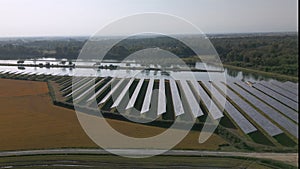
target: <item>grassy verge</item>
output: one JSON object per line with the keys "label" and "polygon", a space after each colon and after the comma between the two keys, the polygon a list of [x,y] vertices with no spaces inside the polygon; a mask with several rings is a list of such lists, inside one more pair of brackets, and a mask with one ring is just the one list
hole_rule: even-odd
{"label": "grassy verge", "polygon": [[13,167],[22,168],[30,167],[31,168],[38,168],[42,166],[45,168],[74,168],[75,166],[81,168],[91,167],[94,168],[166,168],[170,167],[183,168],[217,168],[221,169],[230,168],[246,168],[250,169],[253,168],[258,169],[281,168],[297,168],[297,167],[277,161],[260,159],[251,158],[221,157],[209,157],[203,156],[199,157],[175,156],[156,156],[149,158],[144,158],[140,159],[119,157],[120,156],[106,155],[37,155],[33,156],[25,156],[3,157],[0,158],[0,167],[13,166]]}
{"label": "grassy verge", "polygon": [[270,72],[266,72],[258,70],[246,68],[240,67],[224,64],[223,63],[223,67],[226,68],[232,69],[234,70],[238,70],[251,73],[255,73],[265,76],[272,78],[273,78],[283,81],[287,81],[298,82],[298,77],[291,76],[275,73]]}

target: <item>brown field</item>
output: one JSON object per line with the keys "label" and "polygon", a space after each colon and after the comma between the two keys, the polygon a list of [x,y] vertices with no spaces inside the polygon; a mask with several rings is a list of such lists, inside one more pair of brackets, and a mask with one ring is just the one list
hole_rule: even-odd
{"label": "brown field", "polygon": [[[82,129],[76,117],[76,113],[72,110],[56,106],[52,104],[48,91],[47,83],[43,82],[39,82],[16,80],[0,79],[0,151],[5,150],[36,149],[58,148],[65,147],[97,147],[87,136]],[[161,132],[166,130],[162,128],[131,123],[117,120],[107,119],[112,126],[123,133],[139,137],[143,137]],[[203,144],[199,144],[198,141],[199,132],[191,131],[183,141],[175,147],[179,149],[196,149],[215,150],[219,148],[219,145],[227,143],[221,137],[214,135],[207,141]]]}

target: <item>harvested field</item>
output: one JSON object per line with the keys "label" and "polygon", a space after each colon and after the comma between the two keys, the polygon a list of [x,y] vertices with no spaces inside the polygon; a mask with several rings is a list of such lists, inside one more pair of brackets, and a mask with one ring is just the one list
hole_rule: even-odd
{"label": "harvested field", "polygon": [[[82,129],[77,119],[75,111],[53,105],[50,96],[49,97],[47,83],[43,82],[39,82],[16,80],[0,79],[0,131],[1,135],[0,140],[0,150],[40,149],[67,147],[97,147],[87,136]],[[133,136],[140,137],[146,137],[163,132],[165,129],[157,127],[148,126],[115,120],[107,119],[112,126],[123,133]],[[219,148],[219,145],[226,144],[227,142],[217,135],[213,135],[208,141],[202,144],[198,143],[199,132],[193,131],[175,148],[182,149],[196,149],[215,150]]]}
{"label": "harvested field", "polygon": [[47,84],[43,82],[24,81],[0,79],[0,118],[0,131],[1,135],[0,140],[0,150],[32,149],[60,147],[93,147],[95,146],[86,135],[81,128],[73,111],[53,105],[49,96]]}

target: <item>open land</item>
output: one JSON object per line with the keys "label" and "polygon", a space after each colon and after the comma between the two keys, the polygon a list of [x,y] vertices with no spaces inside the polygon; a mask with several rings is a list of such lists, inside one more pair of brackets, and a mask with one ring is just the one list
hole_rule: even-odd
{"label": "open land", "polygon": [[[190,158],[188,154],[184,153],[180,156],[168,155],[161,157],[153,157],[148,160],[144,160],[138,165],[131,160],[105,154],[98,155],[71,155],[77,153],[68,153],[68,148],[88,148],[87,152],[93,148],[98,148],[96,144],[91,141],[82,129],[77,119],[74,110],[56,106],[52,102],[46,82],[41,82],[18,80],[4,79],[0,79],[0,105],[1,109],[0,114],[0,131],[1,135],[0,142],[0,152],[4,153],[11,150],[17,153],[23,150],[41,149],[45,151],[50,151],[54,149],[58,149],[67,155],[56,155],[56,153],[49,153],[52,155],[42,155],[43,153],[32,156],[28,156],[21,154],[14,157],[1,157],[0,162],[1,166],[7,166],[16,165],[25,167],[29,165],[37,168],[43,165],[50,167],[64,168],[73,165],[69,163],[77,163],[78,165],[91,164],[95,166],[104,166],[108,168],[117,166],[108,162],[118,159],[122,167],[132,167],[143,166],[150,163],[155,167],[163,165],[172,167],[177,166],[171,161],[180,161],[183,167],[218,167],[226,165],[226,167],[269,168],[282,168],[283,163],[276,161],[281,161],[295,166],[298,162],[298,153],[263,153],[229,152],[230,156],[217,153],[221,146],[229,143],[218,135],[214,134],[205,143],[199,144],[198,141],[199,132],[195,131],[191,131],[174,149],[180,149],[184,151],[188,149],[199,150],[194,152],[197,154]],[[136,137],[147,137],[161,133],[167,129],[154,126],[149,126],[112,119],[106,119],[112,127],[124,134]],[[255,160],[251,158],[253,157],[273,160]],[[208,155],[202,151],[207,150],[211,151]],[[204,164],[203,161],[215,161]],[[230,160],[230,163],[223,162]],[[169,160],[160,160],[166,158]]]}

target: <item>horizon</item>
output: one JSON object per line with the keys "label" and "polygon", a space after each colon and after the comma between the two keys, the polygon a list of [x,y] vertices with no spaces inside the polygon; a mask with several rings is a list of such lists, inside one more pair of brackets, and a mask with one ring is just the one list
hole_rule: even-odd
{"label": "horizon", "polygon": [[[250,1],[228,0],[219,1],[215,0],[203,0],[199,1],[191,0],[187,1],[173,0],[160,1],[156,0],[150,1],[126,0],[128,1],[114,0],[109,2],[92,0],[85,1],[81,0],[67,0],[63,1],[53,0],[49,1],[25,0],[2,0],[0,3],[0,19],[2,23],[0,31],[0,37],[16,37],[47,36],[91,36],[101,28],[112,22],[124,17],[142,13],[162,13],[177,16],[193,24],[206,34],[242,33],[251,32],[298,32],[298,0],[289,0],[285,1],[279,0],[268,0],[262,1],[256,0]],[[172,32],[172,28],[165,28]],[[132,27],[139,26],[134,24]],[[181,27],[176,28],[180,31]]]}
{"label": "horizon", "polygon": [[[261,34],[265,35],[272,34],[284,34],[282,35],[289,34],[298,34],[298,31],[279,31],[275,32],[235,32],[237,33],[232,32],[228,32],[222,33],[223,32],[217,33],[207,33],[203,35],[205,35],[209,36],[216,35],[250,35]],[[19,38],[88,38],[94,36],[92,35],[35,35],[37,36],[34,35],[30,36],[0,36],[0,39]],[[101,37],[123,37],[120,35],[105,35],[103,36],[98,36]],[[189,35],[189,36],[194,34],[180,34],[178,35],[182,35],[186,36]]]}

